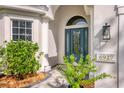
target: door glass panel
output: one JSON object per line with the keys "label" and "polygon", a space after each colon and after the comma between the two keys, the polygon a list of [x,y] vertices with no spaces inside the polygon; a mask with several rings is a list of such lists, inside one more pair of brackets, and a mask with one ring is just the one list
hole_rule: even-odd
{"label": "door glass panel", "polygon": [[88,53],[88,32],[86,28],[85,31],[85,57]]}
{"label": "door glass panel", "polygon": [[67,35],[67,53],[69,53],[69,32]]}
{"label": "door glass panel", "polygon": [[80,32],[78,31],[73,31],[73,42],[72,40],[73,44],[73,52],[74,54],[78,54],[79,56],[80,52]]}
{"label": "door glass panel", "polygon": [[70,30],[66,30],[66,54],[68,57],[71,53],[71,49],[70,46],[71,42],[70,39],[71,41],[70,37],[71,35]]}

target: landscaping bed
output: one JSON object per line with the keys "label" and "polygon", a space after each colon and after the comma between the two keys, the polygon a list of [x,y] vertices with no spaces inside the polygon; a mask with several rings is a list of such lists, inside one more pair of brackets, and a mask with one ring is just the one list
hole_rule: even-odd
{"label": "landscaping bed", "polygon": [[20,80],[18,79],[14,76],[1,76],[0,79],[0,88],[22,88],[30,86],[37,83],[38,82],[43,80],[47,78],[48,76],[48,74],[44,73],[40,73],[38,74],[30,74],[25,76],[25,78]]}
{"label": "landscaping bed", "polygon": [[84,88],[94,88],[95,86],[95,84],[93,83],[89,83],[91,84],[82,84]]}

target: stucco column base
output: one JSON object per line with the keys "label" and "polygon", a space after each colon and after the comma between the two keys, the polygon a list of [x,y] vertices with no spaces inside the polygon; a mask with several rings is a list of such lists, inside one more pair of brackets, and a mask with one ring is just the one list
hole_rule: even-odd
{"label": "stucco column base", "polygon": [[38,72],[49,72],[51,69],[51,67],[48,62],[48,58],[47,57],[43,57],[41,61],[40,60],[41,67]]}
{"label": "stucco column base", "polygon": [[51,66],[43,66],[41,70],[41,72],[47,72],[51,71]]}
{"label": "stucco column base", "polygon": [[51,67],[48,62],[48,57],[46,56],[44,56],[42,60],[42,64],[41,62],[42,66],[40,71],[43,72],[47,72],[51,70]]}

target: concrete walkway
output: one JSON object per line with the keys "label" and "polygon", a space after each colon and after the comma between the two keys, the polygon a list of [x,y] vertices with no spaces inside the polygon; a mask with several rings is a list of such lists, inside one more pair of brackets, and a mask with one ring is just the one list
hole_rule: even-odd
{"label": "concrete walkway", "polygon": [[63,88],[67,86],[67,83],[65,79],[64,74],[63,76],[61,72],[60,74],[60,71],[56,68],[54,68],[49,72],[50,76],[50,77],[42,82],[31,87],[32,88]]}

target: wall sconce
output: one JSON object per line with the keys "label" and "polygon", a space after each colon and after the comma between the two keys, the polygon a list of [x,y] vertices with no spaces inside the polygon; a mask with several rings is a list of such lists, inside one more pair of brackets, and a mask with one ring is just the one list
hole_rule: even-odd
{"label": "wall sconce", "polygon": [[105,23],[105,25],[103,27],[103,40],[110,40],[111,37],[110,32],[110,25],[107,24],[109,23]]}

